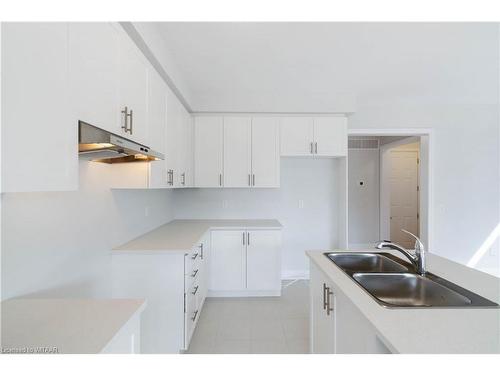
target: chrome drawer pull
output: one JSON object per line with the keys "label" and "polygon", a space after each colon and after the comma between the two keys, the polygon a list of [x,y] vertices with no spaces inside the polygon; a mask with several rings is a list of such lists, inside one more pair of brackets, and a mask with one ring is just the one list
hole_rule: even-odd
{"label": "chrome drawer pull", "polygon": [[191,275],[191,277],[196,277],[197,274],[199,270],[197,268]]}
{"label": "chrome drawer pull", "polygon": [[200,254],[196,253],[190,258],[194,260],[198,257],[198,255]]}
{"label": "chrome drawer pull", "polygon": [[192,319],[191,317],[192,321],[195,321],[198,313],[198,311],[197,309],[194,313]]}
{"label": "chrome drawer pull", "polygon": [[192,293],[193,295],[197,295],[196,294],[199,288],[198,284],[194,289]]}

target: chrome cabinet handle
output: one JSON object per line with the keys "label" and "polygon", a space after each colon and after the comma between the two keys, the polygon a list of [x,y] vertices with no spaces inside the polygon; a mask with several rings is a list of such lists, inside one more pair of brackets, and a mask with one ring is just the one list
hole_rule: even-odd
{"label": "chrome cabinet handle", "polygon": [[196,277],[197,273],[198,273],[199,269],[196,269],[191,275],[191,277]]}
{"label": "chrome cabinet handle", "polygon": [[185,177],[185,172],[181,174],[181,177],[182,179],[181,183],[184,187],[185,183],[185,179],[186,175]]}
{"label": "chrome cabinet handle", "polygon": [[198,257],[198,255],[200,254],[196,253],[190,258],[194,260]]}
{"label": "chrome cabinet handle", "polygon": [[200,249],[200,253],[201,251],[200,258],[201,259],[205,258],[204,257],[204,252],[203,254],[204,248],[203,243],[202,243],[198,246]]}
{"label": "chrome cabinet handle", "polygon": [[129,107],[125,106],[121,113],[124,114],[124,125],[121,126],[122,130],[123,128],[125,133],[128,132],[128,108]]}
{"label": "chrome cabinet handle", "polygon": [[219,186],[222,186],[222,174],[219,174]]}
{"label": "chrome cabinet handle", "polygon": [[248,231],[247,234],[247,245],[250,245],[250,236]]}
{"label": "chrome cabinet handle", "polygon": [[310,153],[313,154],[314,153],[313,150],[313,142],[310,142]]}
{"label": "chrome cabinet handle", "polygon": [[197,309],[194,313],[192,319],[191,317],[192,321],[195,321],[198,313],[198,311]]}
{"label": "chrome cabinet handle", "polygon": [[197,295],[196,294],[199,288],[199,286],[197,285],[192,292],[193,295]]}
{"label": "chrome cabinet handle", "polygon": [[251,186],[251,176],[252,175],[248,174],[248,186]]}
{"label": "chrome cabinet handle", "polygon": [[245,244],[245,232],[242,232],[242,242],[244,246]]}
{"label": "chrome cabinet handle", "polygon": [[315,143],[315,154],[319,153],[318,152],[318,146],[316,141]]}
{"label": "chrome cabinet handle", "polygon": [[255,174],[253,174],[252,177],[252,183],[254,187],[255,185]]}
{"label": "chrome cabinet handle", "polygon": [[130,110],[130,115],[129,113],[130,119],[130,125],[129,130],[130,134],[133,134],[133,110]]}
{"label": "chrome cabinet handle", "polygon": [[331,297],[333,294],[333,293],[329,287],[327,287],[327,307],[326,312],[327,310],[327,315],[331,315],[330,314],[331,311],[332,313],[333,309],[331,306]]}
{"label": "chrome cabinet handle", "polygon": [[325,310],[327,308],[326,293],[327,288],[325,283],[323,283],[323,310]]}

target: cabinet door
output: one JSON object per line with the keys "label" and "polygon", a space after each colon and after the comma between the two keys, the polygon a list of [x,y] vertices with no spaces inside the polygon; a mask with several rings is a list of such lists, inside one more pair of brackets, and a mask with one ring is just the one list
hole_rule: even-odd
{"label": "cabinet door", "polygon": [[251,186],[251,119],[248,117],[224,117],[224,162],[224,187],[247,187]]}
{"label": "cabinet door", "polygon": [[167,171],[171,171],[171,175],[168,179],[168,187],[175,187],[178,185],[179,177],[178,179],[179,171],[179,153],[180,146],[179,142],[180,124],[180,104],[176,96],[169,90],[167,90],[167,115],[166,148],[165,159]]}
{"label": "cabinet door", "polygon": [[311,312],[310,316],[311,348],[311,353],[316,354],[322,354],[335,353],[335,316],[334,311],[327,312],[328,307],[327,302],[330,297],[330,307],[334,307],[335,304],[334,295],[328,295],[329,290],[328,281],[321,271],[315,265],[311,263],[310,270],[310,304]]}
{"label": "cabinet door", "polygon": [[257,187],[280,187],[280,164],[279,141],[279,118],[269,118],[259,117],[252,119],[252,186]]}
{"label": "cabinet door", "polygon": [[223,183],[223,121],[221,117],[211,117],[195,117],[194,137],[195,145],[195,187],[222,187]]}
{"label": "cabinet door", "polygon": [[183,154],[184,162],[184,187],[194,187],[194,157],[193,136],[194,128],[192,116],[185,110],[184,121],[185,119],[184,142]]}
{"label": "cabinet door", "polygon": [[344,117],[321,117],[314,119],[314,127],[315,153],[319,156],[329,156],[333,157],[338,156],[346,156],[347,150],[347,119]]}
{"label": "cabinet door", "polygon": [[[147,145],[148,138],[147,109],[148,81],[148,65],[144,57],[129,37],[124,32],[120,32],[119,45],[119,67],[118,71],[119,85],[119,110],[122,111],[127,106],[129,112],[133,111],[132,115],[128,118],[128,127],[130,131],[126,132],[122,129],[121,135],[125,136],[139,143]],[[120,115],[121,122],[120,129],[125,121],[125,115]]]}
{"label": "cabinet door", "polygon": [[71,115],[69,98],[68,45],[68,23],[7,23],[1,23],[2,72],[2,192],[52,191],[76,190],[78,182],[78,161],[77,148],[78,126],[77,119]]}
{"label": "cabinet door", "polygon": [[118,107],[118,34],[116,27],[110,23],[69,23],[69,62],[71,97],[72,105],[77,119],[107,130],[116,134],[121,134],[120,123],[120,111]]}
{"label": "cabinet door", "polygon": [[218,230],[211,233],[210,266],[210,282],[209,289],[215,291],[221,291],[244,290],[246,287],[246,249],[244,244],[245,240],[245,231],[220,231]]}
{"label": "cabinet door", "polygon": [[250,290],[275,290],[279,291],[281,287],[281,232],[274,230],[251,230],[247,232],[247,288]]}
{"label": "cabinet door", "polygon": [[185,187],[189,186],[190,175],[192,174],[192,157],[189,156],[192,152],[192,129],[191,116],[180,102],[178,102],[179,118],[177,137],[177,166],[178,172],[176,175],[176,180],[174,184],[175,187]]}
{"label": "cabinet door", "polygon": [[308,117],[286,117],[281,118],[280,133],[281,155],[284,156],[312,156],[313,152],[312,146],[313,138],[313,119]]}

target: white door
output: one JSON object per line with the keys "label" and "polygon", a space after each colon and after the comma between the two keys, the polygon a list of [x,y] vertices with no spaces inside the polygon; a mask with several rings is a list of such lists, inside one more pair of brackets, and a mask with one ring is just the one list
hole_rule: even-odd
{"label": "white door", "polygon": [[328,294],[330,291],[328,281],[321,271],[315,265],[311,264],[310,285],[310,304],[311,302],[310,326],[311,338],[310,336],[311,353],[316,354],[331,354],[335,353],[335,318],[334,311],[326,311],[329,307],[334,309],[335,300],[333,294]]}
{"label": "white door", "polygon": [[254,117],[252,120],[251,144],[252,142],[252,186],[257,187],[280,187],[280,163],[279,140],[279,118]]}
{"label": "white door", "polygon": [[280,252],[281,244],[281,232],[274,230],[251,230],[247,232],[247,288],[250,290],[281,290],[281,256]]}
{"label": "white door", "polygon": [[251,119],[248,117],[224,117],[224,187],[247,187],[251,186]]}
{"label": "white door", "polygon": [[313,152],[313,119],[308,117],[281,117],[280,134],[281,156],[303,156],[305,155],[312,156]]}
{"label": "white door", "polygon": [[220,231],[218,230],[211,233],[210,264],[210,290],[219,291],[244,290],[246,287],[246,260],[245,231]]}
{"label": "white door", "polygon": [[347,148],[347,119],[344,117],[319,117],[314,119],[314,153],[319,156],[346,156]]}
{"label": "white door", "polygon": [[98,22],[94,23],[69,23],[69,62],[71,99],[73,108],[77,119],[117,134],[121,134],[120,123],[120,111],[118,107],[118,35],[116,27],[110,23]]}
{"label": "white door", "polygon": [[407,248],[413,248],[415,241],[409,236],[400,230],[404,229],[419,236],[418,209],[418,151],[407,151],[391,150],[390,159],[391,166],[390,173],[390,200],[391,204],[390,209],[391,214],[390,219],[390,232],[391,240]]}
{"label": "white door", "polygon": [[[124,33],[120,33],[119,44],[119,108],[121,112],[126,106],[130,115],[127,119],[127,126],[129,130],[126,132],[123,130],[121,134],[142,144],[146,144],[148,139],[147,108],[148,82],[148,65],[144,57],[129,37]],[[125,114],[121,115],[121,126],[125,125]]]}
{"label": "white door", "polygon": [[223,187],[223,121],[221,117],[211,116],[205,117],[195,117],[194,137],[195,145],[195,187]]}

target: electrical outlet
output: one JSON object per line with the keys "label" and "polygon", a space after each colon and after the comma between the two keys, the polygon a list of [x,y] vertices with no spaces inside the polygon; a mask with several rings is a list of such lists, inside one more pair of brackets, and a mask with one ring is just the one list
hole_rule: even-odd
{"label": "electrical outlet", "polygon": [[299,209],[303,209],[304,207],[304,200],[301,199],[298,201],[298,205]]}

